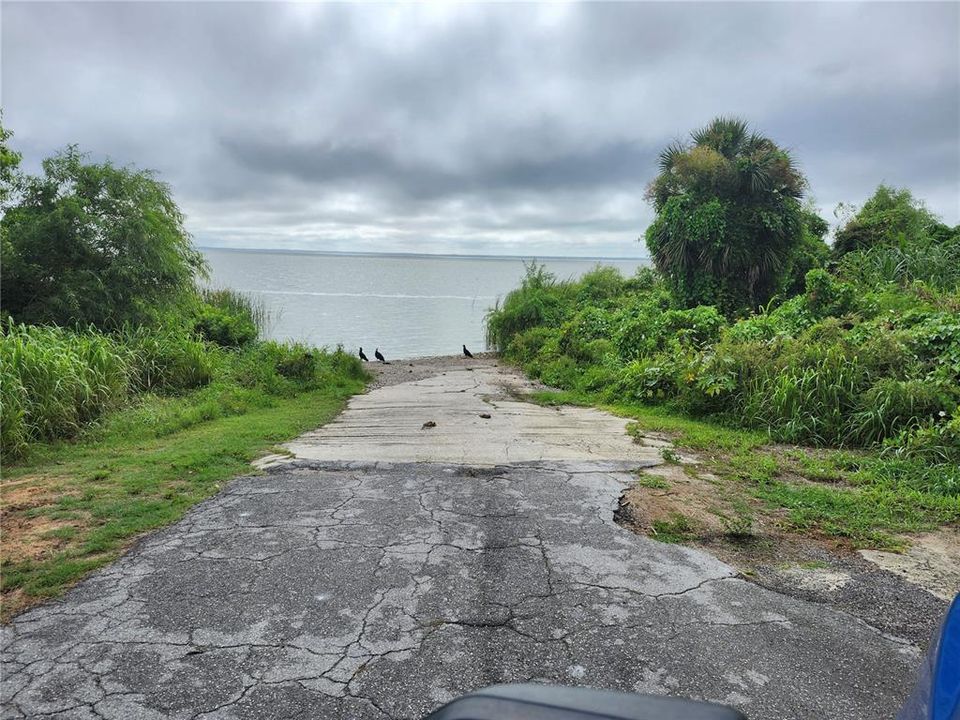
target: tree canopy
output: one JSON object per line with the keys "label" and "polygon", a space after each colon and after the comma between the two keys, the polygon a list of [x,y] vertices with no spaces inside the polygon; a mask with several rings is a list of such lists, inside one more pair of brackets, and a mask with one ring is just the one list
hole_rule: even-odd
{"label": "tree canopy", "polygon": [[778,147],[772,140],[752,131],[743,120],[719,117],[705,127],[692,133],[690,143],[673,143],[660,154],[660,172],[648,188],[647,196],[658,214],[645,236],[653,261],[680,304],[687,307],[715,304],[729,315],[747,311],[767,302],[784,284],[804,233],[804,217],[801,202],[807,183],[788,152]]}
{"label": "tree canopy", "polygon": [[8,147],[7,141],[12,137],[13,133],[0,124],[0,208],[4,207],[14,192],[14,184],[17,177],[17,172],[22,156]]}
{"label": "tree canopy", "polygon": [[834,254],[839,257],[851,252],[866,250],[883,245],[905,247],[954,240],[956,235],[960,234],[960,228],[951,228],[944,224],[905,188],[896,188],[881,184],[859,210],[843,205],[838,208],[838,212],[847,211],[852,213],[836,233],[834,245]]}
{"label": "tree canopy", "polygon": [[193,288],[195,277],[207,271],[202,255],[194,248],[168,186],[155,178],[151,172],[103,163],[90,163],[72,146],[43,162],[43,176],[20,178],[16,200],[0,222],[3,239],[2,287],[4,311],[22,323],[91,324],[106,329],[143,322]]}

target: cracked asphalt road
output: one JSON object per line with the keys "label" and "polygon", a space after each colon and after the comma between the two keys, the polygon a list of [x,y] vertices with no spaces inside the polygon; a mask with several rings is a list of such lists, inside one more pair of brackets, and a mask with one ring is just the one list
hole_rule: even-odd
{"label": "cracked asphalt road", "polygon": [[[537,681],[689,696],[737,705],[752,718],[891,718],[909,690],[919,658],[918,649],[839,611],[768,591],[736,577],[733,569],[704,552],[656,542],[618,527],[612,516],[633,469],[657,461],[638,449],[636,458],[594,458],[588,437],[583,439],[586,459],[543,459],[494,464],[301,459],[275,466],[264,475],[239,478],[176,524],[146,538],[116,564],[88,578],[62,599],[28,611],[2,630],[3,718],[417,718],[460,693],[499,682]],[[480,384],[452,373],[449,383]],[[368,413],[371,393],[358,402]],[[456,412],[473,406],[459,398]]]}

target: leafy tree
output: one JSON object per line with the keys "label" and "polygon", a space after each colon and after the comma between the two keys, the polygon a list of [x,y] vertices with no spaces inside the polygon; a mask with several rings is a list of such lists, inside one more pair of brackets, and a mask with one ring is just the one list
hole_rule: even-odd
{"label": "leafy tree", "polygon": [[0,208],[3,208],[14,194],[17,177],[17,172],[21,159],[21,154],[9,148],[7,142],[14,134],[0,124]]}
{"label": "leafy tree", "polygon": [[4,236],[2,282],[4,310],[22,323],[93,324],[102,328],[115,328],[127,323],[143,323],[194,288],[194,277],[207,271],[202,255],[192,247],[181,213],[171,197],[169,187],[156,179],[151,172],[117,167],[110,163],[88,163],[74,146],[43,162],[43,177],[24,177],[17,202],[0,221]]}
{"label": "leafy tree", "polygon": [[860,210],[844,205],[838,206],[838,214],[845,212],[850,215],[836,233],[833,252],[838,258],[850,252],[870,249],[879,245],[925,245],[932,241],[940,242],[950,240],[958,231],[945,225],[905,188],[895,188],[881,184]]}
{"label": "leafy tree", "polygon": [[801,199],[807,183],[789,154],[769,139],[749,130],[748,124],[738,119],[716,118],[710,125],[691,134],[692,144],[674,143],[660,154],[660,173],[649,187],[647,195],[658,215],[646,233],[646,242],[655,265],[669,285],[678,302],[683,306],[716,305],[729,316],[763,304],[781,288],[803,234]]}
{"label": "leafy tree", "polygon": [[[0,212],[4,212],[15,195],[20,176],[18,170],[21,159],[21,155],[10,148],[7,143],[14,134],[0,124]],[[8,239],[7,229],[4,224],[0,221],[0,267],[6,264],[13,255]],[[0,322],[5,322],[8,315],[6,307],[0,307]]]}
{"label": "leafy tree", "polygon": [[784,284],[782,292],[787,297],[792,297],[805,293],[806,274],[811,270],[826,267],[831,257],[831,250],[825,239],[830,225],[818,215],[812,206],[807,205],[802,211],[802,232],[801,239],[794,253]]}

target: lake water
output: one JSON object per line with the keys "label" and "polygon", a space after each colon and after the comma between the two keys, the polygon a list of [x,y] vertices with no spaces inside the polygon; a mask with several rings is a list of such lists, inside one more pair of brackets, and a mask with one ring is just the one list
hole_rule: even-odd
{"label": "lake water", "polygon": [[[331,347],[341,344],[352,353],[362,346],[370,357],[378,346],[388,359],[457,354],[464,343],[472,350],[484,350],[484,316],[487,310],[518,285],[525,272],[520,258],[485,258],[394,256],[348,256],[302,253],[247,252],[205,249],[211,268],[211,284],[216,287],[229,287],[261,298],[273,318],[268,337],[303,341],[313,345]],[[631,276],[644,260],[624,260],[549,259],[542,263],[560,279],[576,278],[599,264],[614,266]]]}

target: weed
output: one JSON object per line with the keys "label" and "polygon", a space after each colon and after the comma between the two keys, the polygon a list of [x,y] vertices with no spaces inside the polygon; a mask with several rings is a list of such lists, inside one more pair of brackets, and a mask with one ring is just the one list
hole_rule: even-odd
{"label": "weed", "polygon": [[754,536],[753,525],[753,518],[750,514],[744,513],[737,513],[733,517],[725,516],[721,516],[721,523],[724,529],[724,534],[730,539],[736,542],[742,542],[750,539]]}
{"label": "weed", "polygon": [[642,474],[637,482],[638,485],[644,487],[654,489],[669,489],[671,486],[669,482],[664,479],[654,475]]}
{"label": "weed", "polygon": [[693,537],[695,530],[695,524],[691,519],[681,513],[674,512],[668,518],[654,521],[652,525],[652,533],[654,537],[662,542],[673,543],[682,543],[688,541]]}
{"label": "weed", "polygon": [[681,463],[681,458],[676,452],[676,451],[670,448],[665,447],[660,449],[660,453],[661,457],[666,464],[676,465]]}

